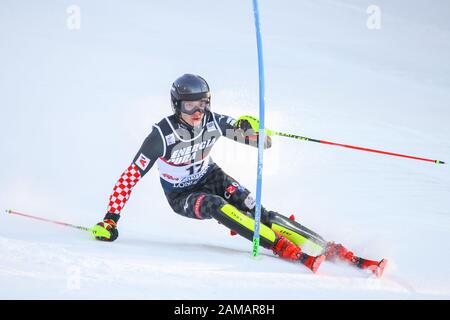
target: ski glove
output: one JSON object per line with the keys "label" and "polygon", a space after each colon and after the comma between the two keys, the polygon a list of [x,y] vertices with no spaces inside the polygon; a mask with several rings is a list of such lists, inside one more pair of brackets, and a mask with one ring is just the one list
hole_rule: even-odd
{"label": "ski glove", "polygon": [[96,239],[102,241],[113,241],[117,239],[118,235],[118,231],[117,226],[115,221],[111,219],[104,219],[103,222],[98,223],[92,228],[92,232],[95,238]]}
{"label": "ski glove", "polygon": [[[256,133],[260,132],[259,131],[259,120],[256,118],[251,116],[245,115],[238,118],[235,125],[236,128],[239,128],[245,131],[249,129],[251,129]],[[265,127],[265,132],[266,136],[270,136],[275,135],[273,131],[266,128]]]}

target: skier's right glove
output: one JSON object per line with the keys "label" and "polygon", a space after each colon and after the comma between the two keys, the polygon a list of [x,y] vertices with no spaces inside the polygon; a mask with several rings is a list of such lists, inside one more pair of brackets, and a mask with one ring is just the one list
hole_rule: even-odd
{"label": "skier's right glove", "polygon": [[118,236],[118,232],[117,225],[115,221],[111,219],[107,219],[105,216],[105,219],[101,222],[97,223],[92,229],[92,233],[95,238],[96,239],[102,241],[111,241],[109,242],[116,240]]}
{"label": "skier's right glove", "polygon": [[[245,115],[238,118],[234,126],[243,130],[246,131],[250,129],[257,134],[259,131],[259,120],[253,116]],[[266,128],[265,129],[265,134],[266,136],[270,136],[275,135],[273,131]]]}

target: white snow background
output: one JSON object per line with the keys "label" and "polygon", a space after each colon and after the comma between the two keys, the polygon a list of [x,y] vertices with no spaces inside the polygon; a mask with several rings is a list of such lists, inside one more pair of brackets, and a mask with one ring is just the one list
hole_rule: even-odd
{"label": "white snow background", "polygon": [[[258,115],[258,81],[256,43],[251,1],[173,1],[3,0],[0,9],[0,104],[1,108],[0,163],[0,299],[432,299],[450,299],[450,164],[442,165],[275,137],[273,147],[264,154],[263,205],[295,218],[326,238],[340,242],[363,257],[390,260],[382,280],[343,264],[325,262],[316,275],[301,265],[280,260],[263,248],[260,259],[251,258],[251,243],[243,238],[229,236],[227,229],[213,221],[190,220],[172,212],[160,187],[156,167],[136,186],[119,222],[120,239],[113,243],[94,242],[87,232],[4,214],[4,208],[89,227],[102,220],[112,188],[156,122],[171,113],[169,91],[173,80],[186,72],[205,76],[212,90],[212,110],[235,117],[245,114]],[[445,0],[326,0],[280,1],[260,0],[266,79],[266,126],[272,129],[314,138],[442,160],[450,162],[450,3]],[[222,138],[211,154],[223,169],[251,190],[255,190],[257,151]],[[381,9],[380,29],[368,29],[371,4]],[[71,4],[80,10],[80,29],[70,29]]]}

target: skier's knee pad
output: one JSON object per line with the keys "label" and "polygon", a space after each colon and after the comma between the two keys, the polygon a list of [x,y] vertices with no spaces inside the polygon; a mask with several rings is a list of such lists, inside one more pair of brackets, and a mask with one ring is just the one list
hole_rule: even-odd
{"label": "skier's knee pad", "polygon": [[251,194],[250,191],[235,181],[230,181],[225,187],[224,196],[223,194],[225,200],[232,204],[236,207],[241,210],[247,211],[249,212],[254,211],[255,205],[256,203],[254,198]]}
{"label": "skier's knee pad", "polygon": [[[238,209],[242,211],[250,213],[254,218],[255,212],[256,201],[249,190],[244,187],[236,182],[232,181],[227,185],[225,189],[224,196],[225,200],[227,201]],[[261,223],[267,224],[270,220],[268,216],[269,212],[261,205]]]}
{"label": "skier's knee pad", "polygon": [[[242,212],[232,205],[227,203],[219,208],[220,209],[211,213],[212,217],[222,224],[234,231],[248,240],[252,241],[254,233],[254,228],[255,220],[251,216],[246,214]],[[261,223],[260,228],[260,245],[268,249],[272,248],[277,238],[275,232],[265,225]]]}

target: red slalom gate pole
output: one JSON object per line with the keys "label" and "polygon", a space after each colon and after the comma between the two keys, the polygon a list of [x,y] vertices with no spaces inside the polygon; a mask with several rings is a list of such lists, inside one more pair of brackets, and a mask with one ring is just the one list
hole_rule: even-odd
{"label": "red slalom gate pole", "polygon": [[27,214],[18,212],[13,210],[8,209],[7,208],[6,213],[16,215],[25,217],[37,220],[51,223],[74,228],[81,230],[86,231],[92,232],[91,228],[83,227],[84,226],[79,226],[63,222],[52,220],[40,217]]}
{"label": "red slalom gate pole", "polygon": [[287,137],[296,139],[304,141],[316,142],[318,143],[336,146],[354,149],[364,151],[394,156],[424,161],[431,162],[438,164],[445,164],[445,162],[443,161],[430,159],[419,157],[401,154],[390,152],[379,150],[372,149],[361,147],[343,144],[321,140],[290,134],[273,131],[271,131],[271,135],[275,135]]}

